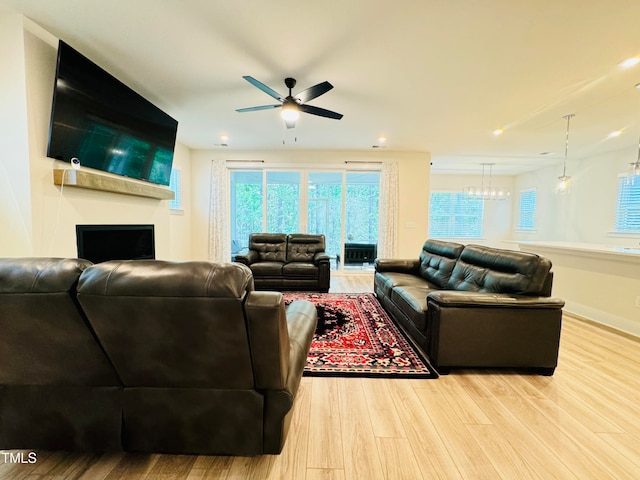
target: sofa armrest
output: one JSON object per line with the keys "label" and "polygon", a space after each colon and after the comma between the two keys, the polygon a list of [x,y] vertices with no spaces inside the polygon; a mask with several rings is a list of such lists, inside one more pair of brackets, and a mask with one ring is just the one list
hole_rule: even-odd
{"label": "sofa armrest", "polygon": [[248,250],[248,252],[244,253],[237,254],[235,257],[235,261],[249,266],[254,263],[258,260],[259,256],[258,252],[254,250]]}
{"label": "sofa armrest", "polygon": [[[246,296],[245,307],[256,388],[260,390],[287,390],[293,376],[302,373],[317,321],[317,313],[314,305],[307,301],[295,301],[285,310],[283,295],[279,292],[253,291]],[[294,395],[295,391],[289,392]]]}
{"label": "sofa armrest", "polygon": [[291,303],[286,310],[286,318],[289,337],[290,353],[289,372],[287,380],[286,389],[295,396],[301,376],[304,369],[311,344],[316,329],[318,316],[316,308],[314,304],[305,300],[299,300]]}
{"label": "sofa armrest", "polygon": [[526,308],[549,309],[563,309],[565,302],[558,298],[550,297],[512,295],[507,294],[441,290],[441,291],[430,292],[427,296],[427,302],[435,303],[443,307],[468,308]]}
{"label": "sofa armrest", "polygon": [[280,292],[251,292],[247,297],[245,304],[256,388],[264,397],[264,410],[263,431],[264,453],[279,453],[282,449],[291,418],[291,412],[301,379],[317,322],[317,312],[315,306],[310,302],[302,300],[293,302],[285,309],[283,297]]}
{"label": "sofa armrest", "polygon": [[323,252],[318,252],[314,255],[313,262],[315,265],[319,265],[321,263],[329,263],[330,259],[329,255],[326,252],[322,251]]}
{"label": "sofa armrest", "polygon": [[428,354],[433,366],[440,370],[452,367],[515,367],[532,368],[546,375],[551,375],[557,364],[564,302],[559,298],[456,291],[440,291],[427,294],[428,340]]}
{"label": "sofa armrest", "polygon": [[392,259],[376,258],[374,264],[376,272],[389,272],[410,273],[414,274],[417,273],[420,263],[420,259]]}

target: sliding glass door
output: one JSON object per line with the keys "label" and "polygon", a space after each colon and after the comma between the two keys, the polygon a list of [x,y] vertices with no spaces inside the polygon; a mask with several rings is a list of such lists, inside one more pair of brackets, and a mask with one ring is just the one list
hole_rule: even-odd
{"label": "sliding glass door", "polygon": [[304,170],[264,170],[232,170],[230,175],[231,241],[233,254],[247,247],[249,235],[256,232],[324,234],[326,238],[326,250],[332,260],[332,268],[363,269],[372,268],[377,246],[380,173],[342,170],[328,171]]}
{"label": "sliding glass door", "polygon": [[307,232],[311,234],[324,234],[326,239],[326,251],[332,260],[332,268],[337,268],[341,251],[343,199],[343,172],[309,172],[307,184]]}
{"label": "sliding glass door", "polygon": [[266,204],[266,231],[270,233],[297,233],[301,231],[300,226],[300,218],[301,172],[281,171],[268,171],[266,174],[266,189],[267,193]]}
{"label": "sliding glass door", "polygon": [[251,233],[264,231],[263,226],[263,171],[256,171],[236,170],[231,172],[230,184],[231,251],[233,255],[248,247],[248,240]]}

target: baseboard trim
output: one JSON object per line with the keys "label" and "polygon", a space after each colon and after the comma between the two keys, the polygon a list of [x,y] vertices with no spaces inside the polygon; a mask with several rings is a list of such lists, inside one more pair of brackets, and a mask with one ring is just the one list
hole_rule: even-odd
{"label": "baseboard trim", "polygon": [[584,316],[570,311],[564,310],[562,315],[566,315],[574,319],[605,330],[609,332],[620,336],[636,342],[640,343],[640,336],[633,334],[612,326],[603,323]]}

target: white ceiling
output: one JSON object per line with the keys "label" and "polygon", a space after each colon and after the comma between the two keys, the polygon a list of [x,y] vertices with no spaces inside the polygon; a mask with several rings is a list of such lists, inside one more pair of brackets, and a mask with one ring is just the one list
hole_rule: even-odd
{"label": "white ceiling", "polygon": [[[268,149],[283,148],[370,149],[380,135],[388,137],[387,150],[431,151],[435,172],[480,172],[480,163],[495,162],[494,173],[512,174],[563,161],[567,113],[573,113],[568,157],[577,159],[603,152],[637,145],[640,134],[640,88],[640,65],[624,70],[617,63],[640,54],[640,0],[449,0],[325,0],[319,3],[302,0],[113,0],[98,2],[75,0],[0,0],[0,9],[21,12],[143,94],[179,121],[179,140],[192,148]],[[274,103],[272,99],[241,78],[248,74],[286,95],[283,79],[290,75],[299,81],[294,93],[328,79],[336,88],[309,103],[342,113],[345,117],[339,121],[303,114],[296,128],[286,132],[276,110],[236,113],[237,108]],[[219,147],[221,133],[229,134],[229,147]],[[609,132],[622,129],[621,137],[607,140]],[[505,134],[495,138],[491,131],[505,126]]]}

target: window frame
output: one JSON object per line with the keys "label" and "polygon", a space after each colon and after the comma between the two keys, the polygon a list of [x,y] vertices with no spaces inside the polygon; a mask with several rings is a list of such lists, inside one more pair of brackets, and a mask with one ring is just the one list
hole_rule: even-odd
{"label": "window frame", "polygon": [[623,174],[618,176],[618,184],[615,208],[614,234],[629,235],[640,235],[640,175],[629,177]]}
{"label": "window frame", "polygon": [[[537,214],[537,188],[534,187],[521,190],[519,195],[518,216],[518,222],[516,228],[517,231],[530,232],[536,231],[537,225],[536,226]],[[523,201],[523,196],[533,193],[533,201],[529,203],[533,206],[526,210],[522,208],[528,204]],[[526,224],[524,220],[531,216],[531,224]]]}
{"label": "window frame", "polygon": [[[484,231],[485,209],[485,204],[483,199],[469,198],[469,196],[459,191],[447,190],[434,190],[430,192],[428,237],[436,239],[448,239],[479,240],[483,239]],[[479,230],[467,235],[459,235],[458,225],[455,221],[455,218],[461,218],[465,216],[462,212],[456,212],[454,208],[465,208],[462,204],[458,207],[454,204],[450,205],[448,216],[452,219],[449,223],[449,230],[441,233],[434,230],[433,212],[434,200],[433,196],[443,194],[454,196],[460,200],[464,200],[468,202],[474,202],[480,209],[480,214],[475,216],[469,215],[465,215],[468,217],[476,217],[476,221],[478,225]]]}
{"label": "window frame", "polygon": [[168,201],[169,210],[170,214],[179,215],[183,215],[184,213],[183,205],[182,201],[181,178],[181,169],[177,168],[172,168],[170,178],[169,190],[174,193],[174,199]]}

